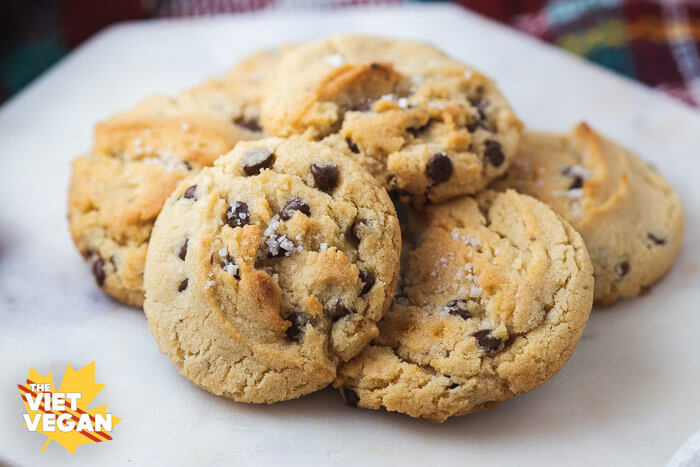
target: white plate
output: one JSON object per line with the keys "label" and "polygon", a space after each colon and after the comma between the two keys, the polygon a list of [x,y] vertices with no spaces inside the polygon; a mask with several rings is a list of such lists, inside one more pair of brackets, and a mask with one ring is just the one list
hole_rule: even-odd
{"label": "white plate", "polygon": [[[700,208],[700,117],[690,109],[648,89],[460,9],[448,6],[416,6],[409,8],[302,14],[294,16],[275,14],[180,21],[132,23],[108,29],[81,47],[0,109],[0,392],[0,459],[19,464],[139,465],[178,464],[284,465],[335,464],[388,465],[430,463],[436,465],[660,465],[667,461],[684,440],[700,427],[700,313],[698,215]],[[327,390],[299,400],[260,408],[210,396],[181,377],[165,357],[159,354],[140,311],[123,307],[103,296],[71,243],[65,218],[70,159],[90,147],[93,122],[154,92],[174,92],[209,75],[223,72],[237,59],[259,48],[341,32],[360,31],[428,40],[496,78],[524,121],[532,127],[564,131],[582,118],[653,162],[681,194],[687,213],[686,244],[671,274],[646,297],[626,301],[611,310],[595,310],[571,363],[547,385],[489,411],[454,419],[440,425],[416,421],[405,416],[347,408],[333,391]],[[107,384],[97,401],[125,420],[113,430],[114,441],[79,447],[75,457],[53,442],[44,454],[39,451],[46,437],[23,429],[23,408],[15,384],[25,380],[30,365],[59,379],[69,361],[76,369],[96,360],[97,380]]]}

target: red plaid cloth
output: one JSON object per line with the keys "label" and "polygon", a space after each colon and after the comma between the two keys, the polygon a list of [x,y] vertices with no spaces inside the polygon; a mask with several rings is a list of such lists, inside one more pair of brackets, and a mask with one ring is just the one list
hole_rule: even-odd
{"label": "red plaid cloth", "polygon": [[[459,4],[517,28],[608,68],[649,85],[695,106],[700,105],[700,0],[459,0]],[[347,7],[361,5],[400,3],[407,0],[104,0],[98,3],[91,0],[35,0],[31,2],[6,2],[0,4],[0,67],[0,100],[15,91],[73,47],[109,23],[131,19],[198,16],[272,9],[311,9]]]}

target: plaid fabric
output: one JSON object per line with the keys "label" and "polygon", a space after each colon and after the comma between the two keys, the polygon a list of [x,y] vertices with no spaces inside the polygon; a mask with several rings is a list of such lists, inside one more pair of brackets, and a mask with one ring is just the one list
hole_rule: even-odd
{"label": "plaid fabric", "polygon": [[[693,106],[700,107],[700,0],[459,0],[461,5],[514,27],[631,78],[667,93]],[[91,0],[35,0],[29,1],[0,2],[0,100],[7,98],[76,45],[110,23],[133,19],[168,17],[182,17],[245,12],[269,9],[316,9],[399,3],[406,0],[105,0],[98,2]]]}

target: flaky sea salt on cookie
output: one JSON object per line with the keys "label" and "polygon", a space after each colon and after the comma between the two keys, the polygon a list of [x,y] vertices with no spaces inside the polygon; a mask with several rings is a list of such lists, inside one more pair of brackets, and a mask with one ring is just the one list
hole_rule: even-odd
{"label": "flaky sea salt on cookie", "polygon": [[149,325],[161,351],[167,354],[183,375],[210,392],[246,402],[272,402],[295,398],[328,385],[335,378],[337,366],[358,354],[378,333],[376,324],[392,300],[398,272],[401,237],[395,212],[388,195],[374,179],[343,154],[319,143],[273,138],[238,144],[232,152],[218,159],[215,165],[184,181],[167,201],[155,225],[148,250],[145,277],[146,300],[144,306]]}
{"label": "flaky sea salt on cookie", "polygon": [[343,151],[375,176],[387,190],[396,190],[416,204],[442,201],[458,195],[478,192],[491,180],[505,173],[516,149],[522,126],[492,80],[472,68],[423,43],[357,35],[342,35],[300,46],[285,56],[269,84],[261,110],[261,121],[268,134],[280,136],[301,135],[310,139],[321,140]]}
{"label": "flaky sea salt on cookie", "polygon": [[491,407],[504,400],[535,388],[556,374],[568,360],[580,338],[590,313],[593,295],[592,267],[581,236],[547,206],[533,198],[511,190],[504,193],[484,192],[475,198],[462,197],[440,205],[428,206],[424,225],[416,226],[406,242],[399,287],[392,306],[379,324],[380,334],[364,352],[341,368],[335,383],[349,404],[360,407],[401,412],[417,418],[437,421]]}

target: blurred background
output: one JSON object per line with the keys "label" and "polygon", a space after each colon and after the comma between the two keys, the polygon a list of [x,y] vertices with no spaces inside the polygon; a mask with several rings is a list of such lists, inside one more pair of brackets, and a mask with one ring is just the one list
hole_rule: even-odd
{"label": "blurred background", "polygon": [[[700,0],[462,0],[455,3],[560,47],[616,72],[660,90],[697,109],[700,102]],[[245,14],[257,11],[279,9],[288,11],[313,9],[350,8],[368,5],[411,3],[406,0],[100,0],[0,0],[0,103],[6,100],[72,49],[103,28],[120,21],[226,14]]]}

